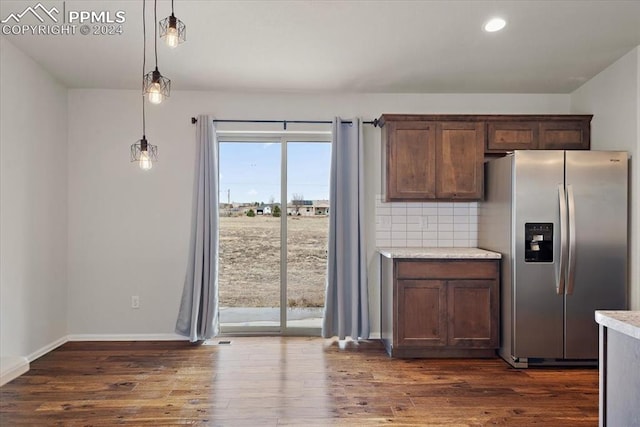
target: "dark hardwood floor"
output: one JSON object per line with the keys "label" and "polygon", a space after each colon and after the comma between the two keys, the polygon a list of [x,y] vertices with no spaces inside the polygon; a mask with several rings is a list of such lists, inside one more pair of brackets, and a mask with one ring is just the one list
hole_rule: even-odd
{"label": "dark hardwood floor", "polygon": [[0,388],[0,426],[111,426],[116,425],[155,426],[178,425],[265,426],[384,425],[477,426],[491,425],[596,426],[598,419],[598,370],[543,368],[516,371],[500,359],[481,360],[439,359],[401,360],[388,358],[379,342],[348,343],[341,349],[337,342],[316,338],[245,337],[229,338],[232,344],[216,345],[194,346],[184,342],[142,342],[68,343],[32,363],[29,372]]}

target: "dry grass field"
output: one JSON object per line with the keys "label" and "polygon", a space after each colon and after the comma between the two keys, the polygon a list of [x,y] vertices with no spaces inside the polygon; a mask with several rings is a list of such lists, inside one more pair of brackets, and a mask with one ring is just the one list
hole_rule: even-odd
{"label": "dry grass field", "polygon": [[[219,301],[220,307],[279,307],[280,295],[280,219],[269,216],[243,217],[220,217]],[[288,289],[287,298],[289,307],[324,307],[324,300],[326,269],[326,253],[329,218],[325,216],[316,217],[287,217],[288,237]]]}

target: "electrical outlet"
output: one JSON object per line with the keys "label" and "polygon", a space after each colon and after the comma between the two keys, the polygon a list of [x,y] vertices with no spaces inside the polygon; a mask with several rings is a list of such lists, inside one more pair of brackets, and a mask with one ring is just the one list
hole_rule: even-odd
{"label": "electrical outlet", "polygon": [[139,296],[132,296],[131,299],[131,308],[136,309],[140,308],[140,303]]}
{"label": "electrical outlet", "polygon": [[424,230],[428,229],[429,223],[428,218],[427,216],[423,216],[421,217],[420,218],[420,225],[423,230]]}

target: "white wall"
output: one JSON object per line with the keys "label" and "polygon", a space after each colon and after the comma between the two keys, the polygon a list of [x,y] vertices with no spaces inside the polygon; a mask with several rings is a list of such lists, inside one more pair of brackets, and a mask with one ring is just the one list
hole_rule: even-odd
{"label": "white wall", "polygon": [[631,154],[630,205],[630,254],[629,258],[630,272],[630,309],[640,310],[640,139],[640,46],[636,48],[580,87],[571,96],[571,112],[581,114],[594,114],[591,129],[591,144],[593,150],[625,150]]}
{"label": "white wall", "polygon": [[1,159],[0,218],[1,237],[0,256],[0,348],[3,363],[17,357],[32,359],[66,336],[67,330],[67,91],[37,64],[4,38],[0,38],[0,90],[2,94],[0,112],[0,155]]}
{"label": "white wall", "polygon": [[[69,90],[69,334],[164,334],[173,332],[185,271],[189,233],[193,175],[195,129],[189,118],[203,112],[229,119],[290,119],[327,120],[334,116],[376,118],[382,113],[568,113],[569,95],[460,95],[448,94],[426,95],[391,95],[245,94],[175,91],[167,102],[159,106],[148,106],[147,135],[150,142],[158,145],[160,162],[147,174],[128,161],[129,146],[141,137],[140,94],[136,91],[92,90]],[[381,193],[380,130],[367,125],[365,129],[366,153],[368,255],[371,292],[372,325],[375,332],[379,329],[379,305],[377,281],[378,263],[375,254],[375,196]],[[140,309],[130,309],[131,295],[140,295]]]}

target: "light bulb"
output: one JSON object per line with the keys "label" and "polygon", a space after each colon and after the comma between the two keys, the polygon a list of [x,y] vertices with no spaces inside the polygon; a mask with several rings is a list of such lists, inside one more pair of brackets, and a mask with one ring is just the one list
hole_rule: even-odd
{"label": "light bulb", "polygon": [[148,154],[148,151],[141,151],[140,153],[139,166],[142,170],[148,170],[152,168],[152,162]]}
{"label": "light bulb", "polygon": [[174,48],[178,46],[179,42],[179,36],[178,31],[176,27],[169,26],[165,38],[165,42],[170,48]]}
{"label": "light bulb", "polygon": [[506,22],[504,19],[500,18],[493,18],[487,22],[484,26],[484,30],[487,32],[496,32],[501,30],[506,26]]}
{"label": "light bulb", "polygon": [[155,82],[150,85],[148,93],[148,98],[151,103],[156,104],[160,104],[163,100],[163,95],[161,91],[161,87],[159,82]]}

